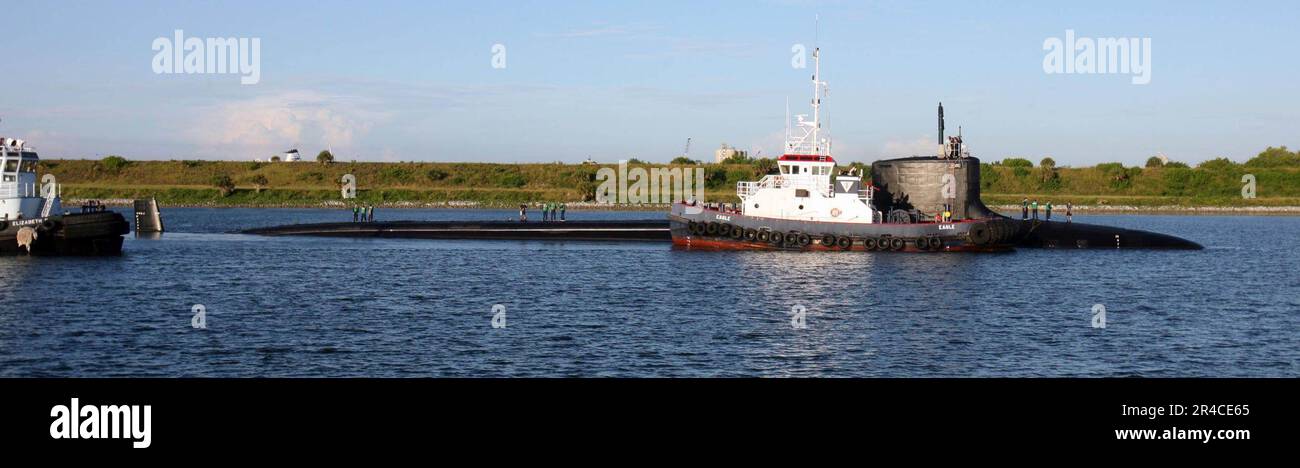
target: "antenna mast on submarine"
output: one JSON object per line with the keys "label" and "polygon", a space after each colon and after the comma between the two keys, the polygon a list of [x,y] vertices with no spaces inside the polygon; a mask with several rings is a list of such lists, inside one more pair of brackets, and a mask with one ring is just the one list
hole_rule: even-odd
{"label": "antenna mast on submarine", "polygon": [[938,144],[942,146],[944,143],[944,133],[945,129],[944,118],[944,112],[943,107],[941,101],[938,106]]}

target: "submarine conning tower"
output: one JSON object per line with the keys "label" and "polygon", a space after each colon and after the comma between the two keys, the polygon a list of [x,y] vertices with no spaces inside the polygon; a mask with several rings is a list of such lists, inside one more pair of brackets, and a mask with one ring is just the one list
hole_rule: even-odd
{"label": "submarine conning tower", "polygon": [[959,128],[958,135],[945,137],[944,107],[940,102],[937,111],[938,121],[937,156],[917,156],[877,161],[872,164],[872,182],[878,193],[874,200],[875,208],[883,213],[895,213],[899,210],[912,213],[921,218],[931,218],[946,211],[951,211],[952,220],[977,219],[1001,216],[984,206],[980,194],[980,160],[970,155]]}
{"label": "submarine conning tower", "polygon": [[889,214],[895,210],[915,211],[921,216],[929,218],[950,208],[954,219],[978,219],[997,215],[982,203],[980,191],[980,162],[978,158],[967,156],[954,158],[919,156],[877,161],[872,164],[872,182],[878,191],[875,198],[876,209]]}

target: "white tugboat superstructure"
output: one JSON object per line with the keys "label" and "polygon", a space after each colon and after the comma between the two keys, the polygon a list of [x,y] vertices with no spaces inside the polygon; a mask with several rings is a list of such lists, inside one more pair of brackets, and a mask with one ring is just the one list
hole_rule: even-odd
{"label": "white tugboat superstructure", "polygon": [[741,201],[741,213],[749,216],[812,221],[858,223],[873,223],[876,214],[871,204],[871,189],[862,187],[861,175],[850,173],[836,175],[836,163],[831,153],[831,140],[822,136],[820,108],[826,82],[819,80],[819,49],[813,49],[814,72],[812,79],[813,93],[811,103],[813,114],[810,122],[805,114],[798,115],[794,133],[789,129],[787,120],[785,152],[777,161],[779,173],[768,175],[755,182],[738,182],[737,194]]}
{"label": "white tugboat superstructure", "polygon": [[61,213],[61,209],[57,186],[52,184],[47,187],[48,193],[42,193],[37,183],[37,166],[39,159],[34,149],[27,147],[23,140],[0,137],[0,221],[13,221],[43,217],[53,214]]}

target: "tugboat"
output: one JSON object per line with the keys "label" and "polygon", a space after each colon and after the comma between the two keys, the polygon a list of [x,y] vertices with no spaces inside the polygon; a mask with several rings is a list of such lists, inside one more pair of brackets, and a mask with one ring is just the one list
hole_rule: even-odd
{"label": "tugboat", "polygon": [[943,201],[938,205],[919,206],[888,196],[877,203],[874,183],[864,187],[861,175],[851,170],[839,171],[831,152],[831,140],[823,135],[819,111],[826,82],[819,80],[819,49],[814,50],[812,117],[797,115],[797,128],[792,132],[787,118],[785,152],[777,161],[779,172],[755,181],[738,182],[739,206],[682,201],[673,204],[669,217],[672,239],[676,246],[711,249],[904,251],[908,252],[1003,251],[1014,249],[1018,228],[1013,222],[988,210],[959,205],[973,172],[977,202],[979,160],[970,156],[959,136],[944,140],[940,123],[940,155],[926,158],[953,176],[940,179],[949,183],[935,184],[933,198]]}
{"label": "tugboat", "polygon": [[36,255],[120,255],[124,235],[129,232],[129,225],[122,215],[107,210],[99,204],[83,206],[79,213],[63,213],[59,186],[53,182],[53,176],[47,175],[43,186],[38,187],[36,172],[39,159],[35,151],[21,140],[0,137],[0,254],[26,253]]}

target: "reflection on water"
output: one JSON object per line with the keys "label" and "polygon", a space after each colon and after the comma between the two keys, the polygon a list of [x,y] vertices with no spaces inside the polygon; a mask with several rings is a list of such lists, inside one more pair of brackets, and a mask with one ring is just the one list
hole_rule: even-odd
{"label": "reflection on water", "polygon": [[[1300,344],[1300,277],[1293,272],[1300,240],[1300,218],[1116,216],[1085,221],[1172,233],[1207,245],[1203,252],[1025,250],[1002,254],[905,254],[850,252],[743,252],[679,250],[658,243],[445,241],[255,237],[229,233],[233,230],[291,222],[319,222],[351,219],[343,210],[165,209],[170,231],[155,239],[127,238],[124,256],[107,259],[0,257],[0,376],[1077,376],[1296,376]],[[379,215],[415,219],[497,219],[511,214],[503,210],[386,210]],[[642,219],[663,216],[655,213],[570,213],[571,218]],[[1108,329],[1090,328],[1091,306],[1101,303],[1108,309]],[[208,330],[190,329],[191,308],[197,303],[206,307]],[[492,306],[506,307],[508,328],[491,328]],[[805,307],[807,329],[790,325],[794,306]],[[1268,244],[1241,240],[1271,238]]]}

